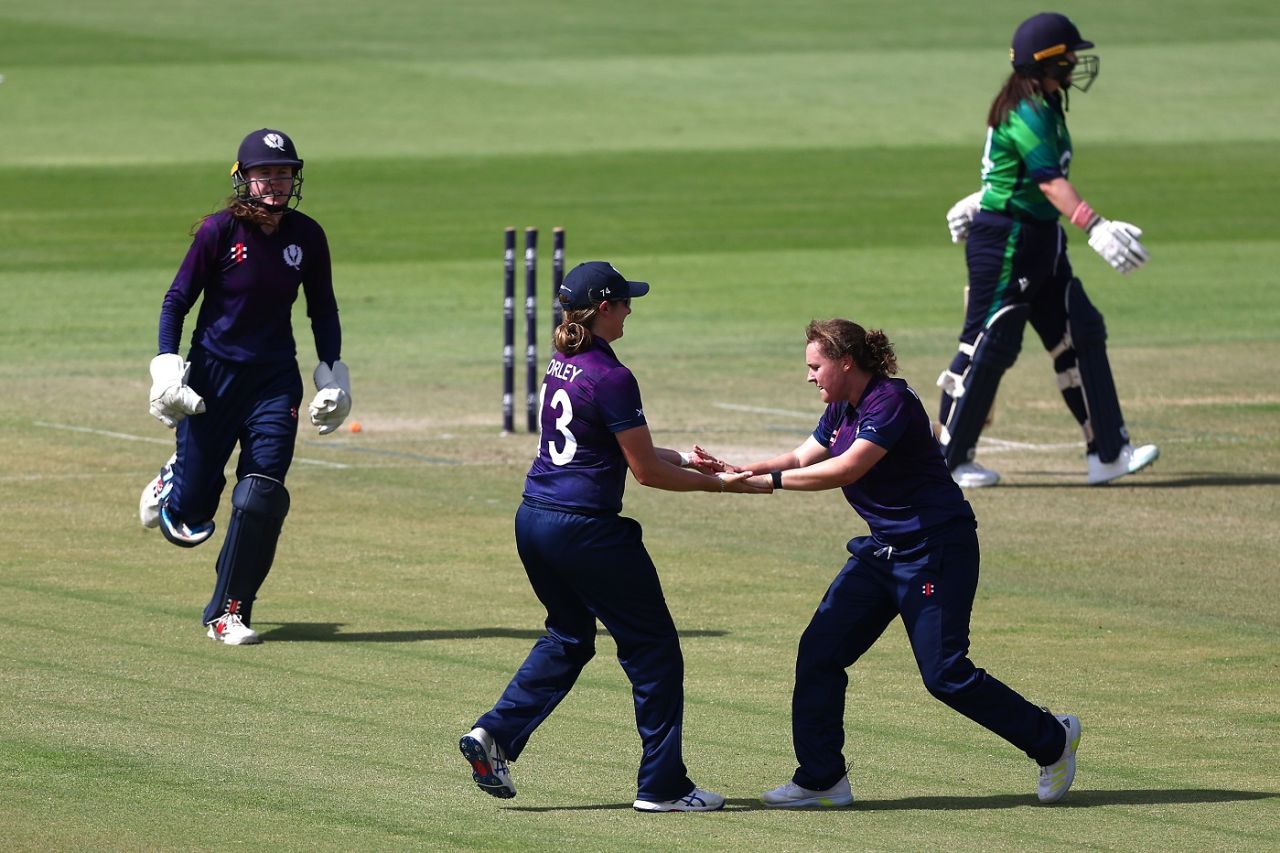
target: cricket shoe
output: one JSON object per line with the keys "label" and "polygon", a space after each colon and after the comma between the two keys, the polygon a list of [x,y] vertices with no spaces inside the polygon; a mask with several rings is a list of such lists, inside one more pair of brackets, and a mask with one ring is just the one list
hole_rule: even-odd
{"label": "cricket shoe", "polygon": [[774,808],[839,807],[850,805],[854,799],[847,773],[833,786],[824,790],[810,790],[790,781],[761,795],[761,800],[766,806]]}
{"label": "cricket shoe", "polygon": [[722,809],[725,802],[724,795],[696,787],[683,797],[667,801],[659,801],[636,799],[633,804],[634,810],[642,812],[691,812],[714,811]]}
{"label": "cricket shoe", "polygon": [[487,794],[504,799],[515,798],[516,789],[512,780],[508,762],[505,752],[485,729],[476,727],[460,739],[459,748],[464,758],[471,764],[473,778],[478,787]]}
{"label": "cricket shoe", "polygon": [[260,635],[245,624],[239,612],[239,602],[233,600],[229,602],[227,612],[216,621],[209,624],[207,636],[211,639],[230,645],[244,645],[257,644],[262,642]]}
{"label": "cricket shoe", "polygon": [[995,486],[1000,481],[1000,476],[997,472],[990,470],[975,462],[965,462],[951,470],[952,479],[962,488],[978,488]]}
{"label": "cricket shoe", "polygon": [[170,542],[181,547],[190,548],[195,547],[203,543],[213,534],[215,527],[213,519],[191,527],[173,517],[166,506],[162,504],[159,509],[159,526],[164,537]]}
{"label": "cricket shoe", "polygon": [[1066,730],[1066,739],[1062,756],[1051,765],[1040,767],[1037,795],[1041,803],[1053,803],[1062,799],[1072,785],[1076,771],[1076,756],[1081,736],[1081,723],[1075,715],[1054,715]]}
{"label": "cricket shoe", "polygon": [[160,525],[160,511],[161,501],[166,498],[171,488],[173,473],[172,467],[176,459],[176,451],[162,467],[158,476],[149,482],[142,491],[139,504],[139,515],[142,526],[147,529],[152,529]]}
{"label": "cricket shoe", "polygon": [[1127,475],[1138,472],[1158,459],[1159,455],[1159,448],[1153,444],[1144,445],[1135,449],[1132,445],[1125,443],[1116,459],[1108,463],[1102,462],[1097,453],[1088,453],[1088,484],[1093,485],[1103,484]]}

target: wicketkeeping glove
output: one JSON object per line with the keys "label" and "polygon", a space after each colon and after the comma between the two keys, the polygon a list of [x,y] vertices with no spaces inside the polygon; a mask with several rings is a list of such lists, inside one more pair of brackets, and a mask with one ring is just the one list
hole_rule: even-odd
{"label": "wicketkeeping glove", "polygon": [[1123,274],[1129,273],[1145,264],[1149,259],[1149,254],[1140,241],[1143,231],[1130,223],[1118,221],[1110,221],[1099,217],[1088,229],[1088,244],[1112,267]]}
{"label": "wicketkeeping glove", "polygon": [[186,384],[190,364],[174,353],[164,353],[156,356],[150,363],[150,374],[153,380],[150,392],[150,413],[171,429],[187,416],[205,412],[205,404],[202,398]]}
{"label": "wicketkeeping glove", "polygon": [[350,380],[347,366],[341,361],[334,361],[332,368],[322,362],[315,368],[313,379],[318,392],[309,406],[310,422],[317,427],[321,436],[335,431],[347,417],[351,408]]}
{"label": "wicketkeeping glove", "polygon": [[960,200],[947,211],[947,220],[952,242],[957,244],[966,241],[969,233],[972,221],[979,211],[983,190],[979,190]]}

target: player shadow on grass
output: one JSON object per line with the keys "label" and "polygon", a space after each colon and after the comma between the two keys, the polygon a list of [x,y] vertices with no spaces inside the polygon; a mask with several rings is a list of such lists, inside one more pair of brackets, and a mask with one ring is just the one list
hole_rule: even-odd
{"label": "player shadow on grass", "polygon": [[[344,633],[340,630],[346,623],[276,623],[274,627],[262,631],[262,626],[273,623],[254,623],[264,640],[303,642],[381,642],[394,643],[448,640],[467,640],[497,638],[535,640],[545,635],[544,630],[507,628],[502,627],[442,630],[357,631]],[[728,632],[723,630],[680,630],[678,635],[683,638],[727,636]],[[602,627],[597,629],[598,636],[608,636]]]}
{"label": "player shadow on grass", "polygon": [[[1005,489],[1079,488],[1092,490],[1133,488],[1142,489],[1171,489],[1205,487],[1271,486],[1280,485],[1280,475],[1262,474],[1243,474],[1224,472],[1193,472],[1173,477],[1160,478],[1158,474],[1142,473],[1103,485],[1091,485],[1079,480],[1079,474],[1050,471],[1021,471],[1018,476],[1045,478],[1037,482],[1020,482],[1003,480],[998,488]],[[1071,482],[1060,482],[1063,477],[1073,478]]]}
{"label": "player shadow on grass", "polygon": [[[1066,799],[1050,807],[1040,806],[1033,796],[1025,793],[978,796],[926,796],[885,799],[855,800],[853,805],[843,808],[776,809],[766,807],[757,798],[727,798],[724,811],[816,811],[832,813],[866,811],[923,811],[980,810],[1022,808],[1083,808],[1120,805],[1167,805],[1213,803],[1255,800],[1280,797],[1279,792],[1209,789],[1126,789],[1122,790],[1072,790]],[[555,806],[506,806],[504,810],[539,813],[547,812],[590,810],[631,810],[629,803],[608,803]]]}

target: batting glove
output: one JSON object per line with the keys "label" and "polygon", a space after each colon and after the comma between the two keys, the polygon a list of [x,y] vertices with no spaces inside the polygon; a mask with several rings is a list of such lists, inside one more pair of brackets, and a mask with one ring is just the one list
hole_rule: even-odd
{"label": "batting glove", "polygon": [[979,211],[983,190],[979,190],[960,200],[947,211],[947,220],[952,242],[957,244],[967,241],[972,221]]}
{"label": "batting glove", "polygon": [[334,361],[332,368],[322,361],[315,369],[313,377],[317,392],[309,407],[309,415],[312,424],[317,427],[320,435],[328,434],[339,428],[349,414],[351,407],[350,379],[347,366],[341,361]]}
{"label": "batting glove", "polygon": [[150,363],[150,374],[153,380],[150,392],[150,413],[171,430],[188,415],[200,414],[206,410],[202,397],[186,384],[191,365],[175,353],[164,353],[156,356]]}
{"label": "batting glove", "polygon": [[1088,243],[1105,261],[1122,274],[1127,274],[1144,265],[1149,259],[1149,254],[1140,241],[1143,231],[1130,223],[1118,221],[1110,221],[1100,217],[1088,229]]}

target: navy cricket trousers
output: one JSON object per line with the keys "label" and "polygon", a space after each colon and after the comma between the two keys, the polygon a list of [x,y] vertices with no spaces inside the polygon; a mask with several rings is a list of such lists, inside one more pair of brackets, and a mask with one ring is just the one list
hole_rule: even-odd
{"label": "navy cricket trousers", "polygon": [[214,517],[226,480],[223,471],[237,443],[242,447],[236,470],[237,481],[251,474],[263,474],[283,483],[291,464],[296,440],[298,408],[301,404],[303,386],[296,360],[264,364],[242,364],[221,360],[199,347],[193,347],[189,355],[191,367],[188,383],[206,401],[206,412],[185,418],[176,428],[177,448],[172,489],[165,502],[171,514],[189,524],[200,524]]}
{"label": "navy cricket trousers", "polygon": [[568,513],[522,503],[515,516],[516,547],[534,591],[547,610],[546,635],[538,640],[493,709],[474,724],[487,730],[513,761],[521,754],[531,734],[564,698],[595,651],[596,618],[604,625],[616,642],[619,661],[632,684],[636,720],[643,750],[638,776],[638,799],[671,800],[687,795],[694,787],[682,759],[683,659],[675,626],[666,604],[655,567],[643,545],[641,527],[636,521],[615,515],[599,517]]}
{"label": "navy cricket trousers", "polygon": [[905,552],[889,551],[870,537],[858,537],[847,543],[851,557],[833,581],[801,639],[798,650],[792,714],[794,746],[799,765],[792,781],[813,791],[829,788],[845,775],[847,766],[843,755],[845,696],[848,680],[845,670],[870,648],[896,616],[901,615],[925,686],[935,698],[1015,745],[1043,767],[1059,759],[1064,745],[1065,733],[1052,714],[1036,706],[974,664],[968,658],[970,617],[978,580],[979,548],[975,530],[963,523]]}

